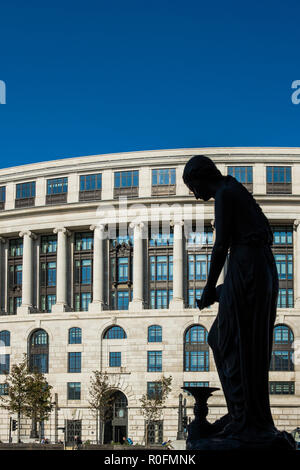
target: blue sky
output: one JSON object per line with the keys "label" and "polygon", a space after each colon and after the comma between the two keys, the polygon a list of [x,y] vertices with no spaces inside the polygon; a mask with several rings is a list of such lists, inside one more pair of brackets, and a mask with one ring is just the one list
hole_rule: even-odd
{"label": "blue sky", "polygon": [[293,105],[291,99],[291,83],[300,78],[299,46],[300,42],[300,4],[296,1],[220,1],[184,0],[73,1],[61,0],[43,1],[5,0],[1,2],[0,33],[0,80],[5,81],[7,89],[7,103],[0,106],[0,166],[4,167],[33,162],[83,155],[150,149],[226,146],[300,146],[300,105]]}

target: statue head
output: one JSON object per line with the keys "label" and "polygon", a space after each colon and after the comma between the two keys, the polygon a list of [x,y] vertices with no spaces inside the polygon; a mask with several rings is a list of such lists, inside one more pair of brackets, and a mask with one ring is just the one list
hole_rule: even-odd
{"label": "statue head", "polygon": [[193,157],[189,160],[185,166],[183,174],[183,178],[184,182],[195,195],[197,199],[202,199],[206,201],[211,198],[214,194],[215,184],[219,182],[223,177],[223,176],[214,163],[211,159],[202,155],[198,155]]}

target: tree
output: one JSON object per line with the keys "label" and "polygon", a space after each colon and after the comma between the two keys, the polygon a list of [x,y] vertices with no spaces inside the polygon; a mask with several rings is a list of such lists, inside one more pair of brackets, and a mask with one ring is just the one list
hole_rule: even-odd
{"label": "tree", "polygon": [[98,371],[93,371],[93,375],[90,380],[89,397],[90,395],[89,402],[90,408],[96,417],[100,425],[99,434],[100,440],[97,436],[97,441],[101,440],[99,444],[103,444],[104,438],[105,423],[112,418],[112,408],[113,398],[112,393],[115,389],[109,382],[108,374]]}
{"label": "tree", "polygon": [[1,404],[0,406],[8,410],[10,414],[17,413],[18,424],[17,431],[17,438],[20,443],[20,420],[22,415],[25,414],[26,408],[26,404],[28,384],[28,375],[27,358],[25,354],[23,360],[23,361],[18,364],[12,365],[11,373],[7,375],[4,383],[8,389],[8,395],[0,396]]}
{"label": "tree", "polygon": [[144,417],[146,421],[145,426],[145,436],[144,438],[146,446],[148,445],[148,431],[149,425],[152,421],[156,421],[160,419],[163,413],[164,406],[168,396],[171,390],[172,376],[166,377],[162,376],[160,380],[155,381],[153,391],[150,395],[144,394],[140,400],[141,406],[141,412]]}
{"label": "tree", "polygon": [[49,385],[44,375],[45,374],[35,371],[29,375],[27,379],[26,404],[24,412],[25,416],[30,417],[32,421],[31,438],[38,438],[37,426],[38,422],[41,426],[41,423],[48,419],[54,405],[52,401],[51,391],[53,387]]}

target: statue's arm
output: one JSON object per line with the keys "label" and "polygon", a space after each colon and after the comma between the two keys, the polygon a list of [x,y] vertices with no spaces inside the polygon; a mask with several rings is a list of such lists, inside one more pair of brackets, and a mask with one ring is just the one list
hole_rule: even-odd
{"label": "statue's arm", "polygon": [[210,268],[207,283],[207,288],[214,288],[224,265],[227,255],[230,242],[233,219],[233,212],[232,195],[231,191],[226,188],[216,194],[215,203],[215,229],[216,233],[214,246],[212,251]]}

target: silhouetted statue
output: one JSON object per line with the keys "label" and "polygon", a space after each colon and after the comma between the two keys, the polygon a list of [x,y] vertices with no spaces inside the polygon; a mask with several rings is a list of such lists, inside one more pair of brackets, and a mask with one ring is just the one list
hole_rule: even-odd
{"label": "silhouetted statue", "polygon": [[[206,156],[195,156],[186,163],[183,175],[184,182],[194,194],[196,198],[207,201],[211,198],[215,198],[215,227],[216,235],[211,257],[210,269],[207,282],[198,306],[201,310],[219,300],[218,314],[208,335],[208,342],[212,350],[228,408],[228,414],[216,423],[216,430],[221,431],[215,435],[221,438],[254,441],[272,438],[279,433],[275,428],[270,410],[268,376],[272,350],[273,330],[275,320],[279,285],[275,260],[270,246],[273,242],[273,235],[268,221],[261,209],[247,189],[232,176],[223,176],[212,161]],[[230,248],[228,267],[223,286],[215,287],[227,256]]]}

